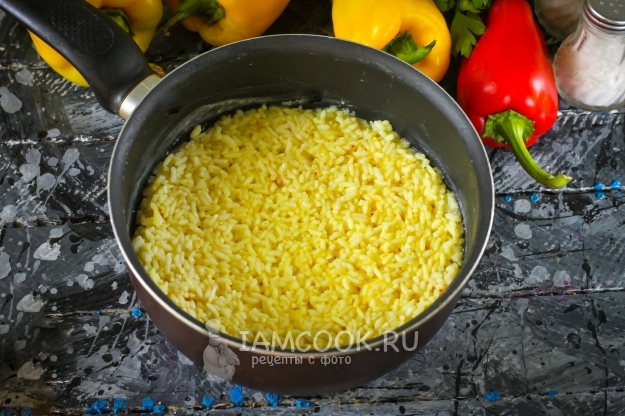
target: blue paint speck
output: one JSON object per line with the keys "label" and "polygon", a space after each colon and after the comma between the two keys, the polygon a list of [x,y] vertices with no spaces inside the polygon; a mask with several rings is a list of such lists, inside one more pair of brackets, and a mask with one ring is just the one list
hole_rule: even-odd
{"label": "blue paint speck", "polygon": [[213,405],[215,401],[215,399],[211,396],[204,396],[202,399],[202,406],[206,408],[211,408]]}
{"label": "blue paint speck", "polygon": [[101,311],[97,310],[99,311],[93,312],[92,316],[99,316],[101,315]]}
{"label": "blue paint speck", "polygon": [[621,182],[617,179],[613,179],[615,180],[612,180],[610,185],[613,190],[615,189],[619,189],[621,186]]}
{"label": "blue paint speck", "polygon": [[22,408],[20,413],[21,415],[22,416],[32,416],[32,409],[28,407],[23,407],[25,408]]}
{"label": "blue paint speck", "polygon": [[236,407],[242,407],[243,403],[243,401],[242,386],[237,386],[230,390],[230,396],[231,400],[235,406]]}
{"label": "blue paint speck", "polygon": [[153,407],[155,403],[155,402],[152,398],[148,396],[143,399],[143,404],[142,411],[147,412],[151,412],[153,411]]}
{"label": "blue paint speck", "polygon": [[13,413],[13,409],[9,408],[6,408],[1,411],[0,412],[0,416],[12,416],[14,412]]}
{"label": "blue paint speck", "polygon": [[125,407],[125,400],[121,398],[118,398],[114,400],[113,407],[113,412],[116,414],[121,413],[123,408]]}
{"label": "blue paint speck", "polygon": [[93,407],[99,409],[103,409],[105,408],[107,403],[106,400],[100,399],[101,400],[97,400],[93,405]]}
{"label": "blue paint speck", "polygon": [[131,310],[131,311],[132,316],[138,319],[143,315],[143,311],[140,308],[136,307]]}
{"label": "blue paint speck", "polygon": [[597,199],[601,200],[605,198],[605,194],[602,192],[598,192],[595,194]]}
{"label": "blue paint speck", "polygon": [[548,392],[547,390],[547,395],[551,397],[552,397],[556,396],[558,392],[555,390],[549,390]]}
{"label": "blue paint speck", "polygon": [[504,198],[505,202],[510,202],[512,201],[512,197],[510,195],[506,195]]}
{"label": "blue paint speck", "polygon": [[[102,399],[101,399],[99,400],[98,400],[89,408],[86,411],[87,414],[101,414],[108,413],[111,411],[110,410],[106,408],[107,404],[106,400]],[[22,415],[24,415],[23,409],[22,411]],[[25,416],[31,416],[29,415],[31,414],[27,415]]]}
{"label": "blue paint speck", "polygon": [[166,413],[167,411],[167,406],[165,405],[157,405],[156,407],[155,405],[153,412],[156,413]]}
{"label": "blue paint speck", "polygon": [[265,396],[266,400],[267,398],[268,405],[272,407],[276,407],[278,406],[279,398],[278,394],[272,393],[266,393]]}
{"label": "blue paint speck", "polygon": [[494,402],[500,400],[500,393],[495,391],[491,392],[489,392],[484,394],[485,399],[490,402]]}
{"label": "blue paint speck", "polygon": [[602,191],[604,189],[604,185],[600,182],[597,182],[594,186],[594,190],[597,191]]}
{"label": "blue paint speck", "polygon": [[536,193],[534,193],[530,195],[530,201],[534,203],[538,202],[540,198],[538,194]]}
{"label": "blue paint speck", "polygon": [[307,400],[296,400],[294,404],[295,404],[296,407],[301,408],[307,408],[311,406],[311,402]]}

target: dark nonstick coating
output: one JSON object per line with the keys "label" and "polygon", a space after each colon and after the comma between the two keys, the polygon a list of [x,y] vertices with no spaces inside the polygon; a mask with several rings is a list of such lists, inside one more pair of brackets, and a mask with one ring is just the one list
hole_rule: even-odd
{"label": "dark nonstick coating", "polygon": [[[213,50],[188,62],[163,79],[134,112],[119,137],[110,168],[109,189],[109,207],[115,233],[142,303],[163,334],[188,357],[200,364],[208,339],[203,324],[183,312],[164,296],[146,274],[134,253],[131,243],[136,211],[144,186],[153,169],[196,125],[209,123],[237,109],[269,104],[311,107],[324,107],[335,105],[355,111],[357,116],[369,120],[389,120],[397,132],[419,150],[425,153],[440,170],[457,197],[463,211],[465,231],[465,259],[457,277],[444,294],[427,310],[401,328],[409,333],[418,331],[421,348],[443,325],[481,256],[490,232],[494,202],[493,182],[486,153],[472,125],[454,101],[436,84],[410,66],[387,54],[361,45],[332,38],[307,35],[278,35],[243,41]],[[252,369],[250,363],[253,356],[267,354],[263,352],[238,352],[238,340],[224,335],[223,339],[238,356],[241,363],[236,369],[233,381],[253,388],[291,394],[314,394],[334,391],[363,384],[397,367],[415,353],[407,351],[379,353],[372,351],[328,352],[337,355],[351,354],[352,362],[348,366],[286,365]],[[381,340],[373,340],[370,345],[381,345]]]}

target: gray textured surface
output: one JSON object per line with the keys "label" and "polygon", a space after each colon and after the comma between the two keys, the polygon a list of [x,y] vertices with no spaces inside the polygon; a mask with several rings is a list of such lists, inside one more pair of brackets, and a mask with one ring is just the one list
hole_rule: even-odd
{"label": "gray textured surface", "polygon": [[[106,178],[108,159],[123,121],[99,108],[89,91],[69,85],[40,62],[24,30],[7,17],[0,19],[0,83],[23,102],[20,111],[10,114],[0,110],[0,298],[0,408],[32,407],[35,414],[81,414],[97,399],[125,398],[129,408],[139,412],[143,398],[149,395],[177,414],[272,415],[318,414],[507,415],[625,414],[625,357],[621,357],[625,340],[625,269],[621,263],[625,242],[625,197],[619,192],[606,192],[602,200],[592,189],[597,181],[608,184],[614,179],[625,179],[624,114],[586,114],[562,105],[557,125],[530,150],[541,164],[570,174],[575,179],[565,192],[544,191],[533,183],[505,150],[490,151],[498,195],[494,229],[485,256],[454,312],[439,334],[409,363],[369,385],[329,396],[308,398],[313,405],[305,410],[294,407],[296,398],[282,397],[278,408],[269,408],[259,392],[243,389],[246,407],[236,410],[229,399],[230,384],[206,376],[171,347],[145,315],[137,319],[129,312],[138,305],[107,221]],[[294,0],[269,33],[292,32],[330,34],[329,3],[310,0]],[[208,49],[196,36],[178,28],[170,38],[158,36],[147,55],[167,70]],[[203,395],[214,395],[217,405],[209,412],[200,409]],[[17,83],[20,70],[33,74],[33,86]],[[533,203],[529,197],[536,191],[539,199]]]}

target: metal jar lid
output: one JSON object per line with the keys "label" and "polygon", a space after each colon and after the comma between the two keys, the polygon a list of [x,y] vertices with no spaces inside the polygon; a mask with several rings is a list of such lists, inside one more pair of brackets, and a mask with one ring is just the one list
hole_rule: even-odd
{"label": "metal jar lid", "polygon": [[584,13],[588,20],[600,28],[604,29],[611,32],[620,32],[625,34],[625,0],[587,0],[584,7]]}

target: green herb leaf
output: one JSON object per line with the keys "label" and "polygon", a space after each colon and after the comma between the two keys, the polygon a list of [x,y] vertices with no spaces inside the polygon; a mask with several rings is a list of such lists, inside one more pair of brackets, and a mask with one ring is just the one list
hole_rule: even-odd
{"label": "green herb leaf", "polygon": [[480,11],[483,11],[489,8],[490,6],[491,0],[472,0],[472,1],[474,8]]}
{"label": "green herb leaf", "polygon": [[435,3],[439,10],[444,13],[445,12],[452,9],[455,5],[455,0],[434,0]]}
{"label": "green herb leaf", "polygon": [[458,8],[462,11],[476,13],[486,10],[490,5],[490,0],[460,0],[458,4]]}
{"label": "green herb leaf", "polygon": [[474,1],[472,0],[460,0],[458,4],[458,8],[462,11],[475,13],[479,13],[479,9],[474,6]]}
{"label": "green herb leaf", "polygon": [[464,57],[469,57],[473,48],[477,41],[475,36],[482,35],[486,29],[479,15],[469,12],[465,14],[463,13],[457,8],[451,25],[451,34],[453,49],[454,53],[461,53]]}

